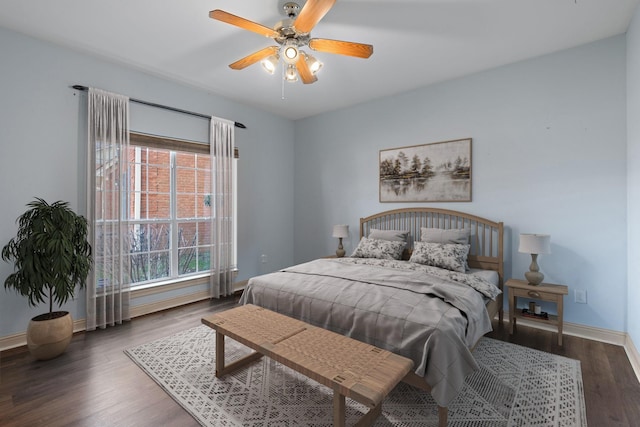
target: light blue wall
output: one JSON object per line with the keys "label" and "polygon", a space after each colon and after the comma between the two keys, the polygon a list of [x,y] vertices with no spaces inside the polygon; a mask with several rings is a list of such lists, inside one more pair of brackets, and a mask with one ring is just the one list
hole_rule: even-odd
{"label": "light blue wall", "polygon": [[[550,233],[553,253],[538,258],[546,281],[567,284],[571,290],[565,305],[565,321],[619,331],[625,331],[627,290],[626,131],[626,81],[625,36],[618,36],[580,47],[545,56],[296,122],[295,171],[295,260],[299,262],[334,252],[338,242],[331,237],[332,224],[350,224],[352,236],[346,243],[346,251],[352,251],[358,240],[358,218],[383,210],[412,205],[378,203],[378,153],[382,149],[469,137],[473,138],[473,202],[428,205],[464,211],[503,222],[506,226],[506,276],[520,278],[528,268],[531,256],[517,252],[519,232]],[[573,296],[575,289],[585,289],[588,295],[588,304],[575,304]]]}
{"label": "light blue wall", "polygon": [[[565,309],[566,321],[620,331],[628,330],[636,343],[640,342],[637,306],[640,299],[637,264],[639,221],[629,221],[628,270],[627,265],[627,218],[638,218],[640,173],[629,167],[640,154],[640,128],[629,118],[638,116],[640,109],[638,10],[627,39],[622,36],[421,89],[293,123],[289,121],[204,92],[61,48],[0,28],[0,172],[2,187],[0,210],[0,244],[15,235],[15,219],[34,196],[68,200],[75,209],[84,212],[83,96],[68,87],[77,83],[99,87],[130,96],[244,122],[249,128],[235,132],[240,152],[239,249],[240,279],[334,252],[337,242],[330,236],[333,224],[350,223],[352,236],[344,242],[348,252],[357,244],[358,218],[379,211],[408,205],[378,203],[377,166],[379,149],[473,137],[473,202],[429,205],[466,211],[506,222],[506,277],[519,277],[528,269],[529,256],[516,252],[519,232],[551,233],[553,254],[539,257],[547,281],[568,284],[571,291]],[[196,140],[206,133],[206,123],[135,107],[131,115],[135,128],[182,137],[189,128]],[[0,337],[24,331],[29,318],[43,310],[28,308],[25,299],[0,288]],[[83,292],[67,307],[77,319],[84,316]],[[587,289],[588,305],[573,304],[573,289]],[[11,266],[0,261],[0,281],[11,272]],[[267,254],[267,264],[258,262],[262,253]],[[627,270],[631,279],[627,290]]]}
{"label": "light blue wall", "polygon": [[[25,210],[25,206],[35,195],[49,201],[66,200],[79,212],[84,213],[85,175],[85,95],[69,88],[75,84],[93,86],[145,100],[243,122],[249,129],[236,131],[236,145],[240,148],[238,219],[239,281],[263,272],[290,265],[293,261],[293,239],[291,227],[293,220],[293,161],[294,127],[291,121],[188,87],[37,40],[0,28],[0,160],[1,201],[0,206],[0,242],[3,246],[16,233],[15,219]],[[132,128],[171,136],[206,140],[207,122],[203,120],[134,105],[131,116]],[[47,309],[43,307],[29,309],[26,299],[0,286],[0,337],[24,331],[30,318]],[[84,291],[65,307],[76,319],[84,317]],[[0,261],[0,283],[13,271],[10,264]],[[259,263],[259,256],[264,253],[268,255],[266,264]]]}
{"label": "light blue wall", "polygon": [[640,211],[640,96],[640,7],[637,7],[627,34],[627,133],[628,143],[627,162],[628,172],[627,176],[628,194],[628,278],[628,309],[627,331],[635,344],[636,348],[640,348]]}

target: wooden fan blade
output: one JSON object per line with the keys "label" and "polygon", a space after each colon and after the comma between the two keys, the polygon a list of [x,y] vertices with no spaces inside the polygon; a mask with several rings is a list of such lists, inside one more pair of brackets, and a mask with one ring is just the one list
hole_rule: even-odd
{"label": "wooden fan blade", "polygon": [[351,42],[337,40],[323,39],[311,39],[308,44],[311,49],[318,51],[349,56],[364,58],[369,58],[373,52],[373,46],[371,45]]}
{"label": "wooden fan blade", "polygon": [[277,46],[271,46],[253,53],[229,65],[229,67],[236,70],[240,70],[245,68],[272,55],[276,54],[280,48]]}
{"label": "wooden fan blade", "polygon": [[209,12],[209,17],[238,27],[271,38],[279,37],[279,33],[275,30],[257,23],[221,10],[214,10]]}
{"label": "wooden fan blade", "polygon": [[307,0],[307,2],[299,13],[293,25],[298,32],[305,33],[309,33],[334,5],[336,0]]}
{"label": "wooden fan blade", "polygon": [[309,84],[313,83],[317,81],[317,77],[311,72],[304,56],[302,53],[296,63],[296,67],[299,75],[304,84]]}

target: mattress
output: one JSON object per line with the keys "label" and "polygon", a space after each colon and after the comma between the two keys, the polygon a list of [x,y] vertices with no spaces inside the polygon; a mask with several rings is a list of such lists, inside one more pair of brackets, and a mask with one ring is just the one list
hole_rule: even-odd
{"label": "mattress", "polygon": [[485,301],[499,294],[500,290],[488,280],[495,280],[490,273],[474,270],[466,274],[400,261],[344,259],[320,259],[250,279],[239,303],[258,305],[402,355],[413,360],[416,374],[430,386],[432,395],[440,406],[446,406],[461,390],[466,376],[479,368],[470,351],[480,337],[491,330],[491,323],[485,307]]}

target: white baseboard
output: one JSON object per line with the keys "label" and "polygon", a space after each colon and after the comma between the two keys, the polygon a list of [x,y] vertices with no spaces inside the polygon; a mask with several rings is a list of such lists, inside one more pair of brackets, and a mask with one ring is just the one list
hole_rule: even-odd
{"label": "white baseboard", "polygon": [[[179,306],[208,299],[210,297],[208,291],[203,291],[195,293],[176,297],[148,304],[140,305],[131,307],[130,312],[131,318],[133,318]],[[3,351],[27,345],[26,331],[4,337],[0,337],[0,351]],[[79,319],[73,321],[74,332],[86,331],[86,319]]]}
{"label": "white baseboard", "polygon": [[[0,351],[3,351],[27,345],[26,331],[19,333],[2,337],[0,337]],[[83,317],[83,319],[78,319],[73,321],[73,333],[78,332],[86,330],[86,321]]]}
{"label": "white baseboard", "polygon": [[238,292],[244,290],[247,284],[248,284],[248,280],[243,280],[245,281],[236,282],[234,283],[233,290],[234,292]]}
{"label": "white baseboard", "polygon": [[[628,336],[626,333],[577,324],[564,322],[563,325],[563,335],[569,335],[611,344],[622,346],[624,346]],[[557,332],[557,327],[554,325],[548,325],[538,322],[531,321],[525,318],[518,318],[517,324],[538,329],[554,332]],[[504,322],[509,323],[508,315],[505,313]]]}
{"label": "white baseboard", "polygon": [[624,346],[626,352],[632,366],[639,381],[640,381],[640,354],[634,344],[630,336],[627,336],[627,340]]}

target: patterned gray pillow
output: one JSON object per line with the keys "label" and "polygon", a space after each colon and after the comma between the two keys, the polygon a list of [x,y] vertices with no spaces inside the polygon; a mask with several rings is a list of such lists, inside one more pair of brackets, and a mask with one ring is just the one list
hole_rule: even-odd
{"label": "patterned gray pillow", "polygon": [[375,239],[368,238],[363,236],[357,247],[350,257],[361,258],[395,259],[400,259],[406,242]]}
{"label": "patterned gray pillow", "polygon": [[413,252],[409,261],[416,263],[432,266],[463,273],[466,271],[466,261],[469,251],[470,245],[466,244],[445,244],[422,242],[415,242]]}

